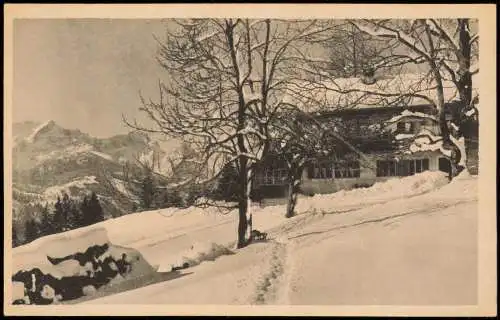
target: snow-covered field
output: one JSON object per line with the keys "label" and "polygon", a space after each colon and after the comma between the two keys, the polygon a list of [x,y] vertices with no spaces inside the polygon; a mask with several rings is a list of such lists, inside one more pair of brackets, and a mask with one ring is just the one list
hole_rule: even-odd
{"label": "snow-covered field", "polygon": [[[285,206],[252,207],[254,228],[269,233],[268,241],[254,243],[243,249],[234,250],[237,226],[235,213],[222,214],[215,208],[166,209],[132,214],[60,235],[51,236],[50,244],[60,238],[60,245],[69,250],[67,238],[78,237],[90,230],[105,230],[105,240],[114,245],[137,250],[146,261],[160,272],[167,272],[186,261],[192,266],[179,272],[185,276],[82,302],[86,304],[222,304],[368,305],[473,305],[477,300],[477,178],[464,174],[449,183],[444,173],[436,172],[425,172],[411,177],[392,179],[368,188],[311,197],[300,197],[295,218],[284,219]],[[44,238],[13,250],[14,271],[34,265],[46,247]],[[34,256],[29,260],[26,256],[28,251]]]}

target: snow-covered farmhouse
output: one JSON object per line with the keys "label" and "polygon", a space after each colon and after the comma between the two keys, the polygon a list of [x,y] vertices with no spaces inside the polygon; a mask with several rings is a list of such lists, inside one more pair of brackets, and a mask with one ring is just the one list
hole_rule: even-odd
{"label": "snow-covered farmhouse", "polygon": [[[380,79],[368,82],[358,78],[340,79],[319,85],[311,83],[302,83],[295,85],[301,88],[300,94],[293,94],[296,90],[292,89],[287,102],[300,106],[304,113],[322,123],[339,138],[335,146],[336,152],[325,156],[316,154],[308,159],[302,173],[301,192],[307,194],[330,193],[345,189],[370,186],[379,181],[383,181],[393,177],[407,176],[428,170],[449,172],[451,168],[448,151],[442,146],[436,108],[432,102],[436,95],[433,84],[422,80],[422,74],[404,74],[397,77]],[[281,198],[287,195],[288,168],[277,146],[275,152],[266,157],[257,168],[254,191],[257,198]],[[458,95],[454,86],[448,83],[444,89],[446,117],[449,121],[453,118],[458,105]],[[475,139],[468,143],[467,157],[472,165],[477,167],[477,119]],[[456,142],[464,149],[464,139]],[[451,130],[457,129],[450,121]],[[307,89],[306,95],[303,89]]]}

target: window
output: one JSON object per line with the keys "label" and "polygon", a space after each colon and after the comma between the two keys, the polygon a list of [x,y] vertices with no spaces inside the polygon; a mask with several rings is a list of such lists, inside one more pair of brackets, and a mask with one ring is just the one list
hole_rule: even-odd
{"label": "window", "polygon": [[269,146],[269,150],[275,152],[279,150],[280,150],[280,146],[279,142],[275,140],[271,140]]}
{"label": "window", "polygon": [[413,159],[409,160],[402,160],[398,161],[394,160],[381,160],[377,161],[377,177],[396,176],[408,176],[428,170],[429,170],[429,159]]}
{"label": "window", "polygon": [[351,178],[360,177],[360,168],[359,161],[348,161],[344,162],[339,162],[335,163],[334,168],[335,174],[335,178]]}
{"label": "window", "polygon": [[451,173],[451,163],[449,159],[442,157],[440,157],[438,161],[439,169],[439,170],[447,173]]}
{"label": "window", "polygon": [[323,161],[321,162],[317,162],[312,164],[309,171],[309,177],[313,179],[330,179],[334,178],[338,179],[347,178],[353,178],[360,177],[360,166],[359,161],[340,161],[336,162],[328,161]]}
{"label": "window", "polygon": [[415,125],[413,122],[404,122],[402,121],[397,123],[397,132],[400,133],[414,133]]}
{"label": "window", "polygon": [[393,165],[395,165],[394,161],[382,160],[378,160],[377,163],[377,177],[380,177],[391,176],[390,172],[390,168],[395,166]]}
{"label": "window", "polygon": [[313,179],[329,179],[333,177],[333,162],[323,161],[321,162],[317,162],[313,163],[311,168],[312,168],[309,173],[309,177]]}
{"label": "window", "polygon": [[279,185],[286,184],[288,180],[288,170],[283,168],[275,169],[266,168],[258,174],[256,176],[256,183],[259,185]]}
{"label": "window", "polygon": [[423,159],[421,160],[422,162],[422,166],[423,170],[422,171],[430,170],[429,169],[429,159],[425,158],[427,159]]}

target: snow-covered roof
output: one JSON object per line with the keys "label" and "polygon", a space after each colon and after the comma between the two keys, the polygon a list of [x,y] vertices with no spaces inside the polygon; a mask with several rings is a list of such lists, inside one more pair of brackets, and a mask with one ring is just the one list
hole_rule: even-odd
{"label": "snow-covered roof", "polygon": [[[437,100],[436,84],[432,77],[422,73],[405,73],[393,77],[381,78],[372,84],[367,84],[360,78],[337,78],[324,81],[320,83],[303,80],[296,80],[288,84],[283,101],[300,107],[303,111],[310,112],[337,109],[357,109],[393,106],[403,106],[432,105],[431,101]],[[451,102],[459,98],[455,85],[449,80],[444,80],[444,94],[445,102]],[[472,88],[477,94],[477,87]]]}
{"label": "snow-covered roof", "polygon": [[407,110],[403,110],[403,112],[402,113],[395,116],[385,122],[387,124],[394,123],[400,121],[401,119],[410,117],[424,119],[429,119],[433,121],[437,122],[437,118],[435,116],[427,114],[420,112],[414,112]]}

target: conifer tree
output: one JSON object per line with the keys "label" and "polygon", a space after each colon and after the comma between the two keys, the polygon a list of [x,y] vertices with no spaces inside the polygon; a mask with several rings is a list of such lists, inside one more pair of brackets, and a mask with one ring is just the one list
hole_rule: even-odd
{"label": "conifer tree", "polygon": [[19,245],[18,233],[16,224],[13,221],[12,226],[12,247],[15,247]]}
{"label": "conifer tree", "polygon": [[40,231],[40,235],[42,236],[49,235],[54,233],[54,227],[53,222],[50,215],[48,205],[46,204],[43,208],[41,214]]}
{"label": "conifer tree", "polygon": [[76,200],[71,199],[69,200],[68,225],[69,229],[73,229],[78,228],[82,226],[82,215],[78,207]]}
{"label": "conifer tree", "polygon": [[99,222],[104,221],[104,214],[98,198],[96,193],[92,192],[88,205],[90,214],[90,218],[91,224],[93,224]]}
{"label": "conifer tree", "polygon": [[25,229],[25,238],[27,243],[28,243],[36,239],[39,235],[39,227],[36,221],[33,217],[31,217],[26,220]]}
{"label": "conifer tree", "polygon": [[141,204],[143,209],[148,210],[146,209],[151,209],[154,201],[155,191],[155,189],[154,182],[151,170],[147,169],[146,168],[144,177],[142,181],[141,200]]}
{"label": "conifer tree", "polygon": [[62,204],[62,210],[64,222],[62,226],[63,226],[63,231],[66,231],[71,229],[69,218],[70,213],[71,209],[71,199],[70,199],[68,194],[67,193],[63,193]]}
{"label": "conifer tree", "polygon": [[53,220],[53,230],[56,232],[62,232],[65,224],[62,202],[59,195],[55,204],[55,210]]}
{"label": "conifer tree", "polygon": [[82,217],[81,224],[83,226],[87,226],[91,224],[92,224],[91,217],[90,209],[89,204],[89,199],[87,195],[85,195],[80,205],[81,219]]}

